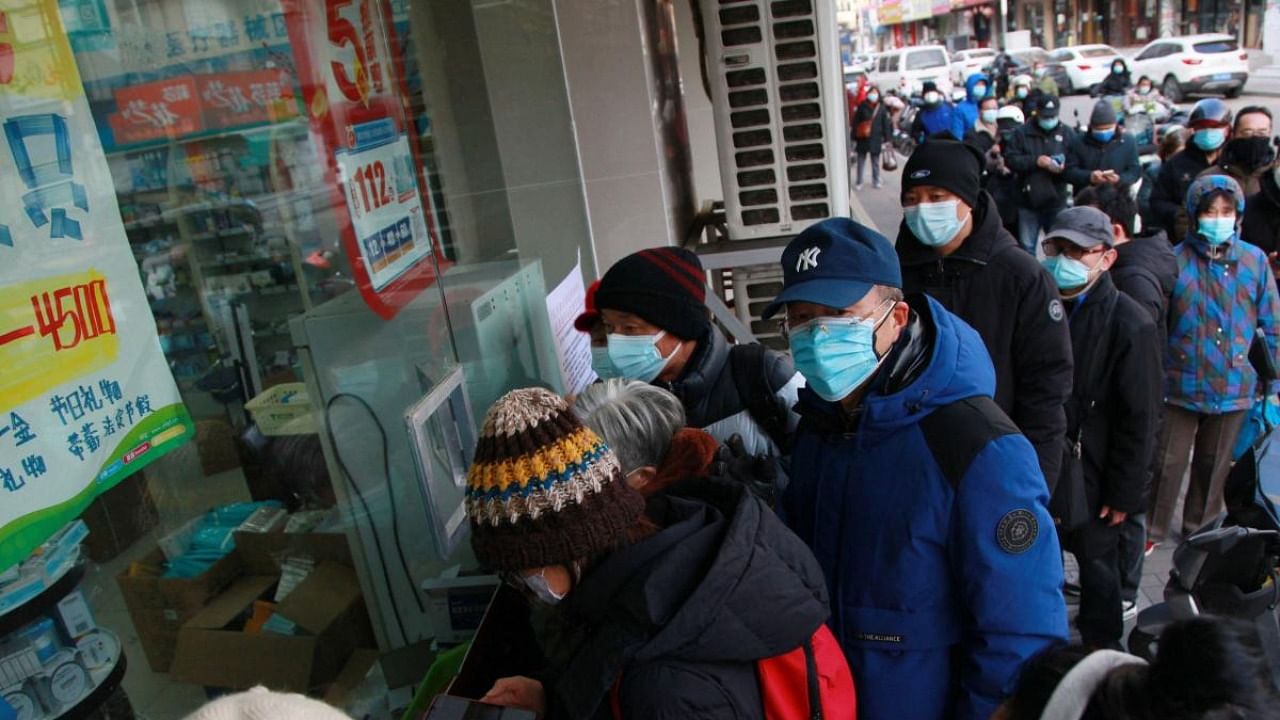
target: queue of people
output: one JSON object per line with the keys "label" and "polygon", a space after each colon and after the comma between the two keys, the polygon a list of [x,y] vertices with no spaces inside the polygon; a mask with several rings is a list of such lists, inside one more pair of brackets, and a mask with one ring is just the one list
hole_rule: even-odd
{"label": "queue of people", "polygon": [[[1192,692],[1157,674],[1185,667],[1190,639],[1212,645],[1250,674],[1261,666],[1225,627],[1202,621],[1169,629],[1171,648],[1153,667],[1120,651],[1125,619],[1134,613],[1144,557],[1157,544],[1191,532],[1222,509],[1223,479],[1244,413],[1280,387],[1261,383],[1249,360],[1251,348],[1280,365],[1280,296],[1272,267],[1280,241],[1256,213],[1280,201],[1269,114],[1252,108],[1234,117],[1218,101],[1201,101],[1191,115],[1191,144],[1165,153],[1151,197],[1152,223],[1144,222],[1132,187],[1143,178],[1135,140],[1124,132],[1115,101],[1099,100],[1080,134],[1063,124],[1052,80],[1042,74],[1033,82],[1015,78],[1002,105],[986,78],[971,78],[959,103],[927,85],[917,127],[920,143],[904,165],[897,243],[845,217],[822,220],[792,238],[781,256],[782,285],[763,318],[779,317],[789,354],[728,341],[705,308],[706,276],[696,254],[679,248],[646,248],[615,263],[591,289],[576,327],[591,336],[592,365],[602,380],[571,399],[540,389],[514,390],[489,409],[466,492],[476,558],[529,599],[545,665],[497,682],[483,702],[529,709],[546,718],[746,717],[1002,718],[1265,717],[1271,700],[1266,684],[1242,681],[1171,708],[1163,695]],[[877,87],[868,83],[850,114],[858,191],[893,135],[892,113]],[[1161,100],[1119,62],[1102,88],[1125,106]],[[1070,646],[1065,594],[1079,593],[1080,646]],[[1079,561],[1079,586],[1064,583],[1063,551]],[[1185,499],[1179,481],[1191,469]]]}

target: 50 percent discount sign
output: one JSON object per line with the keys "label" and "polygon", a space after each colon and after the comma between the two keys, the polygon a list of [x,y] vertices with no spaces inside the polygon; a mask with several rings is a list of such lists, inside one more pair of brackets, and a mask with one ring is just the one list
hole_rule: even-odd
{"label": "50 percent discount sign", "polygon": [[304,102],[312,127],[323,140],[323,159],[334,194],[344,246],[366,305],[388,319],[435,280],[436,266],[446,264],[434,236],[428,188],[407,108],[410,104],[403,69],[403,58],[392,20],[390,4],[385,0],[284,0],[286,19],[303,86]]}

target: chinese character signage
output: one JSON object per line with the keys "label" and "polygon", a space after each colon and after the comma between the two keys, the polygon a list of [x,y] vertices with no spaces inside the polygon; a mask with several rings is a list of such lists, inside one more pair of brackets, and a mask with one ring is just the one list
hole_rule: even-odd
{"label": "chinese character signage", "polygon": [[200,131],[204,128],[199,96],[194,79],[189,75],[158,82],[131,86],[116,91],[117,112],[108,117],[117,144],[126,144],[166,138],[175,139]]}
{"label": "chinese character signage", "polygon": [[293,82],[288,73],[279,68],[259,71],[233,72],[196,76],[205,126],[210,129],[224,129],[256,124],[281,122],[297,115],[298,111],[293,89]]}
{"label": "chinese character signage", "polygon": [[[17,0],[0,12],[0,28],[28,30],[0,36],[0,58],[12,65],[0,77],[0,328],[0,547],[0,571],[14,564],[89,504],[95,496],[192,436],[193,429],[159,345],[154,323],[124,231],[109,172],[55,0]],[[155,102],[167,101],[179,124],[197,89],[192,82],[139,87],[131,97],[143,103],[138,112],[156,118]]]}
{"label": "chinese character signage", "polygon": [[318,137],[341,228],[343,242],[364,301],[376,314],[388,319],[435,280],[436,261],[442,262],[428,209],[421,202],[427,187],[407,109],[408,95],[389,3],[384,0],[283,0],[284,7],[309,122]]}

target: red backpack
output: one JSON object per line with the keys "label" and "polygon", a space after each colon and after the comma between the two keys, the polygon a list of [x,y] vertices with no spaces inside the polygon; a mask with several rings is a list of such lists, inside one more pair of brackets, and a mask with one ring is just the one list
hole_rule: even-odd
{"label": "red backpack", "polygon": [[[856,698],[853,678],[842,649],[825,623],[801,646],[787,653],[756,661],[765,720],[856,720]],[[621,677],[612,687],[610,696],[613,718],[623,720],[620,696]]]}

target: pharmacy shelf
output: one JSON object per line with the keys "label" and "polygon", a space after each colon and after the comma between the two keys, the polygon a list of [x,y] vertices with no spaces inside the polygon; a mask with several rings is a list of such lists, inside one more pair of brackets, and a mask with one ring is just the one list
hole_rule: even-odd
{"label": "pharmacy shelf", "polygon": [[55,716],[59,720],[87,720],[96,716],[97,711],[112,695],[121,684],[127,670],[127,658],[122,645],[120,652],[113,669],[106,678],[74,706]]}
{"label": "pharmacy shelf", "polygon": [[51,585],[25,603],[0,614],[0,638],[4,638],[28,624],[53,611],[58,602],[78,587],[86,572],[86,563],[78,562]]}

